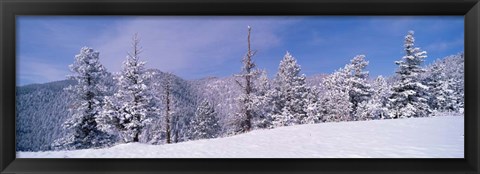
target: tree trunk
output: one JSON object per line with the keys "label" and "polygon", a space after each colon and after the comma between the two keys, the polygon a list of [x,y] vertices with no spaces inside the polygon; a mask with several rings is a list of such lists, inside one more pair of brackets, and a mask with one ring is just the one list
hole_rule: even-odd
{"label": "tree trunk", "polygon": [[178,131],[175,131],[175,135],[174,140],[175,143],[178,143]]}
{"label": "tree trunk", "polygon": [[166,112],[165,116],[166,130],[166,143],[169,144],[171,143],[171,139],[170,116],[170,80],[168,76],[167,79],[168,77],[165,92],[166,92],[165,101],[166,99],[165,105],[166,103]]}
{"label": "tree trunk", "polygon": [[246,115],[245,122],[245,131],[250,131],[251,127],[251,122],[252,114],[250,110],[247,105],[249,101],[250,102],[251,102],[250,97],[252,91],[251,86],[251,73],[254,66],[251,60],[251,58],[253,55],[251,50],[250,37],[251,28],[249,26],[248,31],[248,36],[247,40],[248,44],[248,48],[246,64],[246,68],[245,69],[247,74],[245,77],[246,84],[245,87],[245,91],[247,99],[246,100],[244,104],[245,110],[245,117]]}
{"label": "tree trunk", "polygon": [[135,133],[135,135],[133,139],[133,142],[139,142],[139,133],[137,133],[139,132]]}

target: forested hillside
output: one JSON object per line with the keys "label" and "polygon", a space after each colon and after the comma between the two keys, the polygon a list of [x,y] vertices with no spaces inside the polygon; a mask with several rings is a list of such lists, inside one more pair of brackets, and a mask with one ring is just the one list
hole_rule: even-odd
{"label": "forested hillside", "polygon": [[[76,83],[71,80],[58,81],[42,84],[35,84],[17,87],[16,101],[17,105],[16,121],[17,135],[17,151],[36,151],[53,150],[50,145],[53,141],[66,135],[68,130],[62,129],[62,124],[69,118],[68,105],[71,102],[64,88]],[[189,139],[188,130],[198,104],[203,99],[207,99],[211,101],[219,115],[222,135],[232,133],[234,129],[230,120],[234,118],[233,112],[239,107],[236,103],[235,98],[239,93],[235,86],[233,78],[218,78],[214,77],[195,80],[185,80],[174,75],[156,70],[149,70],[155,73],[153,81],[164,82],[169,75],[173,80],[173,92],[174,110],[179,111],[172,114],[176,124],[173,127],[174,133],[176,141],[184,141]],[[165,134],[161,131],[164,123],[163,119],[156,119],[147,129],[147,135],[145,141],[156,144],[163,143],[159,140],[154,140],[154,133]],[[157,93],[162,93],[161,86],[156,88]],[[320,76],[312,76],[317,81],[323,77]]]}
{"label": "forested hillside", "polygon": [[439,59],[429,65],[423,65],[428,53],[414,45],[414,31],[409,31],[404,40],[405,55],[393,63],[398,66],[394,75],[371,77],[368,70],[369,61],[367,55],[356,55],[333,73],[308,76],[302,73],[302,67],[291,53],[287,51],[279,62],[277,71],[273,77],[268,77],[268,73],[255,65],[255,51],[250,49],[250,27],[248,27],[248,49],[238,73],[225,77],[210,77],[194,80],[185,80],[173,74],[156,69],[146,69],[140,54],[142,52],[139,38],[135,34],[132,40],[132,49],[127,55],[120,72],[109,72],[100,62],[99,52],[90,47],[82,47],[74,62],[69,66],[72,73],[67,80],[41,84],[37,84],[17,87],[16,98],[16,146],[17,151],[65,150],[99,148],[125,143],[170,144],[193,140],[223,137],[242,134],[258,129],[270,129],[293,125],[390,119],[397,119],[436,116],[440,113],[464,114],[464,54],[460,53]]}

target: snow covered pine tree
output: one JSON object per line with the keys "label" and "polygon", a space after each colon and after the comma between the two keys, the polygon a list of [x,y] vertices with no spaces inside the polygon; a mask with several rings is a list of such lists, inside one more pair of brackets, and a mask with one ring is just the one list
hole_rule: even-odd
{"label": "snow covered pine tree", "polygon": [[349,74],[348,80],[349,84],[349,88],[350,88],[348,92],[350,97],[350,101],[352,105],[352,109],[350,113],[352,120],[361,120],[358,115],[370,115],[366,113],[361,113],[357,112],[357,108],[361,102],[363,106],[366,106],[371,97],[373,93],[372,89],[370,85],[367,80],[368,76],[369,76],[369,72],[365,70],[369,62],[365,60],[365,55],[356,55],[351,61],[351,68]]}
{"label": "snow covered pine tree", "polygon": [[348,64],[343,68],[341,68],[325,78],[323,82],[324,84],[323,88],[324,88],[323,92],[320,96],[320,112],[322,116],[321,121],[326,122],[335,121],[333,122],[346,121],[350,120],[350,114],[352,109],[352,105],[349,99],[349,93],[350,89],[349,84],[349,74],[352,64]]}
{"label": "snow covered pine tree", "polygon": [[454,83],[453,79],[449,79],[445,74],[444,69],[445,71],[445,65],[441,63],[436,63],[430,68],[429,75],[426,79],[426,83],[429,87],[429,91],[430,97],[429,104],[431,109],[439,111],[457,111],[456,107],[457,97],[454,92]]}
{"label": "snow covered pine tree", "polygon": [[217,114],[214,109],[213,107],[208,100],[203,100],[200,104],[195,114],[195,118],[193,119],[191,124],[192,126],[192,135],[193,139],[204,139],[213,138],[217,137],[221,129],[221,128],[218,122]]}
{"label": "snow covered pine tree", "polygon": [[310,90],[306,85],[306,78],[304,74],[300,75],[301,68],[297,63],[294,57],[287,51],[282,61],[280,62],[277,74],[274,80],[272,91],[269,92],[270,102],[273,106],[272,107],[271,116],[275,127],[282,126],[292,125],[305,123],[307,119],[308,98]]}
{"label": "snow covered pine tree", "polygon": [[106,70],[99,61],[99,52],[95,51],[92,48],[84,47],[80,49],[80,54],[76,55],[74,63],[69,66],[71,71],[76,74],[69,76],[69,79],[77,81],[77,83],[64,89],[69,92],[73,102],[69,110],[72,115],[72,117],[63,124],[63,127],[72,131],[69,136],[56,140],[52,145],[54,149],[80,149],[96,147],[100,147],[111,144],[111,136],[104,132],[98,129],[96,119],[99,115],[102,109],[102,105],[104,104],[103,98],[106,92],[106,87],[104,84],[104,80],[107,76]]}
{"label": "snow covered pine tree", "polygon": [[[438,109],[446,111],[450,111],[463,113],[464,103],[464,53],[459,53],[455,55],[448,56],[440,60],[435,61],[433,64],[428,67],[427,72],[424,77],[425,84],[427,84],[430,88],[430,107],[433,109]],[[446,105],[443,109],[440,107],[434,106],[436,102],[438,102],[435,96],[444,96],[439,100],[445,100],[445,105]]]}
{"label": "snow covered pine tree", "polygon": [[383,76],[378,76],[373,82],[372,87],[374,91],[373,95],[372,96],[371,103],[375,106],[371,108],[372,115],[374,119],[385,119],[389,118],[388,108],[389,104],[388,102],[388,98],[391,94],[391,88]]}
{"label": "snow covered pine tree", "polygon": [[428,87],[421,82],[419,78],[421,73],[426,72],[421,66],[422,63],[427,56],[425,51],[421,51],[420,48],[415,47],[414,44],[415,40],[413,31],[409,31],[405,38],[405,44],[404,44],[406,55],[399,61],[394,62],[400,67],[396,72],[399,77],[399,81],[392,87],[392,94],[390,97],[390,109],[392,118],[424,117],[429,115],[431,111],[428,105],[428,95],[427,93]]}
{"label": "snow covered pine tree", "polygon": [[146,124],[150,123],[152,115],[158,113],[154,103],[152,101],[153,96],[150,87],[150,78],[152,77],[152,73],[147,72],[144,67],[145,63],[139,60],[140,59],[139,55],[142,51],[139,45],[139,38],[135,33],[132,44],[133,52],[128,54],[127,59],[120,74],[116,78],[118,82],[118,91],[111,97],[106,97],[107,104],[100,118],[98,120],[102,129],[117,132],[119,132],[120,136],[124,142],[139,142],[142,131]]}
{"label": "snow covered pine tree", "polygon": [[270,89],[270,83],[267,74],[266,70],[262,70],[261,73],[257,83],[255,83],[255,95],[253,101],[255,108],[254,113],[255,116],[252,121],[255,128],[272,128],[272,120],[268,113],[270,112],[268,105],[269,105],[268,100],[268,92]]}
{"label": "snow covered pine tree", "polygon": [[369,108],[372,107],[370,102],[373,91],[367,79],[369,74],[369,72],[365,70],[369,62],[365,60],[365,55],[357,55],[347,64],[342,68],[338,70],[331,75],[327,76],[324,81],[324,92],[320,100],[321,112],[324,117],[322,121],[351,121],[371,119],[372,115]]}

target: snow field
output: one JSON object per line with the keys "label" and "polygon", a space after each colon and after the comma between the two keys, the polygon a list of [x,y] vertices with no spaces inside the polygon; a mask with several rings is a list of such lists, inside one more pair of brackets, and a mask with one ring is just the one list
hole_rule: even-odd
{"label": "snow field", "polygon": [[68,151],[22,152],[17,152],[17,158],[464,158],[464,116],[440,116],[435,117],[386,120],[326,123],[290,126],[266,130],[257,130],[247,133],[228,137],[185,142],[165,145],[152,145],[137,143],[122,144],[103,149],[91,149]]}

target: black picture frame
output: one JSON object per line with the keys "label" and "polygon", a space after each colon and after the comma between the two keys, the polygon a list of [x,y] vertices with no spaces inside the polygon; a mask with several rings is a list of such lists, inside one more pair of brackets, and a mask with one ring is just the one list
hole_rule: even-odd
{"label": "black picture frame", "polygon": [[[0,0],[0,10],[1,14],[0,27],[1,48],[0,73],[0,173],[183,173],[459,173],[468,174],[479,173],[480,160],[479,129],[480,125],[478,107],[479,72],[480,44],[480,5],[478,0],[275,0],[205,0],[201,1],[189,0],[65,0]],[[16,72],[15,59],[16,55],[15,42],[15,17],[19,15],[459,15],[465,17],[465,148],[465,159],[459,159],[15,159],[15,79]]]}

